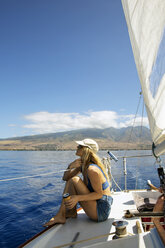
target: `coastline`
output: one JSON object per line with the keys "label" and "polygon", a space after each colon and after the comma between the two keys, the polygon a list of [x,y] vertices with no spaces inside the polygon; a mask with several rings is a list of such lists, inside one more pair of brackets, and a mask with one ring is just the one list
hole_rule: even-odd
{"label": "coastline", "polygon": [[87,137],[96,140],[99,146],[99,150],[150,150],[152,146],[152,142],[149,129],[145,128],[137,127],[134,128],[134,132],[132,132],[132,127],[126,127],[128,128],[114,129],[116,128],[98,129],[89,129],[75,130],[66,132],[45,134],[26,136],[11,138],[4,139],[0,139],[0,150],[4,150],[8,151],[12,150],[35,151],[62,151],[75,150],[77,145],[76,146],[75,140],[81,140]]}
{"label": "coastline", "polygon": [[[35,148],[16,148],[12,147],[14,148],[0,148],[0,151],[75,151],[76,149],[77,148],[72,148],[64,149],[66,148],[56,149],[51,149],[37,148],[39,149]],[[135,147],[133,146],[128,146],[130,147],[126,149],[126,146],[125,148],[123,147],[124,148],[115,147],[111,148],[113,147],[101,148],[98,150],[103,151],[109,150],[114,151],[132,150],[151,150],[151,145],[146,145],[148,146],[142,146],[144,147],[140,146]]]}

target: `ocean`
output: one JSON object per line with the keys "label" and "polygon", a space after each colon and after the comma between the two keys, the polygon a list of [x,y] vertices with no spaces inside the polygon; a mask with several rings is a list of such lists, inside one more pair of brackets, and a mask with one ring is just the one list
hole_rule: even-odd
{"label": "ocean", "polygon": [[[44,229],[43,224],[56,214],[61,202],[64,185],[62,179],[63,171],[67,168],[68,164],[77,158],[74,151],[0,151],[0,248],[15,248],[36,234]],[[149,178],[156,187],[160,185],[154,158],[150,156],[151,157],[133,158],[127,158],[127,189],[137,189],[147,188],[147,181]],[[112,174],[120,188],[124,189],[124,184],[123,161],[121,157],[124,155],[129,156],[151,154],[151,151],[134,151],[130,150],[125,155],[125,151],[112,151],[119,158],[118,162],[111,160]],[[102,158],[108,156],[106,151],[100,151],[98,155]],[[113,190],[119,191],[116,185],[112,183]],[[164,165],[165,157],[162,157],[162,161]],[[12,180],[5,180],[7,179],[14,179]]]}

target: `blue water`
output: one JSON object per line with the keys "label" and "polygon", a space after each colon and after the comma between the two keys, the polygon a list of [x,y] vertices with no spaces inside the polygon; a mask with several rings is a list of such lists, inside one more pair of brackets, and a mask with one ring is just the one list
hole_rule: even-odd
{"label": "blue water", "polygon": [[[17,247],[33,236],[45,228],[41,226],[52,217],[57,211],[59,207],[64,186],[64,183],[61,179],[63,174],[63,170],[67,168],[68,164],[75,159],[75,152],[71,151],[0,151],[0,180],[4,179],[37,175],[46,173],[55,172],[54,174],[32,178],[2,182],[0,181],[0,248],[13,248]],[[146,182],[149,178],[155,185],[159,186],[159,181],[156,168],[153,157],[149,157],[145,158],[133,158],[127,159],[127,189],[138,188],[147,188]],[[112,173],[120,187],[124,190],[124,186],[123,163],[121,158],[116,164],[113,160],[112,163]],[[151,151],[128,151],[127,155],[151,154]],[[99,152],[100,157],[107,157],[107,152],[105,151]],[[125,153],[121,151],[115,151],[114,154],[120,157]],[[113,189],[118,190],[114,184],[113,185]]]}

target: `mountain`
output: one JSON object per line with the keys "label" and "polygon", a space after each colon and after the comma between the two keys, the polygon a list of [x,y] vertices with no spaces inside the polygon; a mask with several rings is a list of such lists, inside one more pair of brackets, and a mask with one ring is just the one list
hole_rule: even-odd
{"label": "mountain", "polygon": [[145,127],[133,127],[135,128],[130,127],[118,129],[112,127],[104,129],[86,129],[76,130],[65,132],[52,133],[48,134],[44,134],[29,136],[18,137],[5,139],[0,139],[0,150],[71,150],[76,149],[76,145],[75,140],[81,140],[85,138],[90,138],[94,139],[98,142],[100,149],[109,149],[113,150],[120,149],[151,149],[152,140],[151,139],[150,130]]}

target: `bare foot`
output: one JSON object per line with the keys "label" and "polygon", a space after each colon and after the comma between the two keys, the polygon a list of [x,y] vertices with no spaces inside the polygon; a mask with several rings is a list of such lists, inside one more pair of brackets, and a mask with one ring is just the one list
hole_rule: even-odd
{"label": "bare foot", "polygon": [[66,218],[62,216],[58,215],[54,216],[54,217],[49,220],[51,221],[49,221],[43,225],[44,227],[51,226],[57,224],[64,224],[66,222]]}

